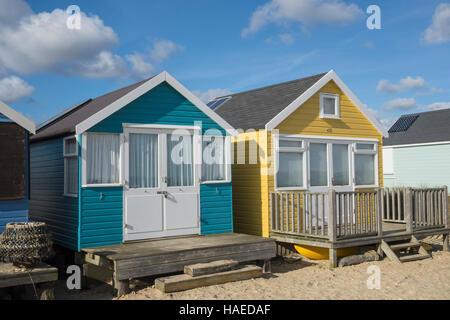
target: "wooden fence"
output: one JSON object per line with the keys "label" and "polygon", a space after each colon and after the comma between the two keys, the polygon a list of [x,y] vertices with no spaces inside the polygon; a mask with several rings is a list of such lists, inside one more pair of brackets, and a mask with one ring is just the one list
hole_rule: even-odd
{"label": "wooden fence", "polygon": [[383,222],[392,222],[405,224],[406,231],[411,232],[418,229],[448,227],[449,225],[448,216],[447,187],[426,189],[410,188],[380,189],[369,191],[345,192],[336,192],[332,190],[326,193],[294,192],[271,192],[270,197],[271,215],[270,213],[271,232],[326,239],[332,242],[344,239],[368,236],[382,235],[383,229]]}

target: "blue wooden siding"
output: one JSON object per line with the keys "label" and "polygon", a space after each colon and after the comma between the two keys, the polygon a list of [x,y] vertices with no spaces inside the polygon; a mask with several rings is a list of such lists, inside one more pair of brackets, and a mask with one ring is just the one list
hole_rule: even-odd
{"label": "blue wooden siding", "polygon": [[[225,131],[221,127],[165,82],[158,86],[91,128],[88,132],[100,132],[123,133],[123,123],[181,125],[193,125],[198,121],[202,122],[203,133],[209,129],[218,129],[225,135]],[[122,200],[122,188],[83,188],[82,193],[80,213],[81,219],[80,231],[81,247],[93,247],[111,244],[117,244],[122,242],[123,231],[122,226],[123,205]],[[232,231],[232,211],[231,184],[202,185],[200,194],[201,202],[201,229],[203,234],[227,233]],[[101,192],[104,196],[103,201],[99,195]]]}
{"label": "blue wooden siding", "polygon": [[232,197],[232,187],[231,183],[225,183],[223,184],[205,184],[201,185],[200,205],[201,213],[201,233],[205,235],[224,233],[229,233],[233,232]]}
{"label": "blue wooden siding", "polygon": [[123,196],[122,187],[109,187],[107,188],[82,188],[81,206],[80,244],[80,248],[94,247],[120,243],[122,242],[123,228]]}
{"label": "blue wooden siding", "polygon": [[28,199],[24,198],[24,199],[12,201],[0,201],[0,234],[4,231],[7,223],[12,222],[28,222]]}
{"label": "blue wooden siding", "polygon": [[[0,201],[0,235],[4,230],[7,223],[12,222],[28,222],[28,190],[29,180],[28,163],[29,159],[28,150],[28,131],[25,134],[25,147],[24,151],[25,155],[25,197],[19,200],[4,201]],[[0,121],[11,122],[8,118],[0,113]]]}
{"label": "blue wooden siding", "polygon": [[423,187],[434,187],[446,185],[450,187],[450,144],[438,144],[434,145],[428,145],[404,147],[393,147],[393,174],[384,174],[384,185],[387,187],[400,186]]}
{"label": "blue wooden siding", "polygon": [[30,150],[30,180],[31,186],[30,191],[30,206],[29,208],[30,220],[46,222],[50,231],[52,234],[54,243],[73,249],[78,249],[78,199],[76,198],[63,196],[64,190],[64,172],[63,141],[62,137],[32,144]]}

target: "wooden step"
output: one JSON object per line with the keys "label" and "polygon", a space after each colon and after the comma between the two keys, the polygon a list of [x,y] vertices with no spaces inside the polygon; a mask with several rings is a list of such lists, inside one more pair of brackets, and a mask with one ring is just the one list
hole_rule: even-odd
{"label": "wooden step", "polygon": [[408,262],[413,261],[426,259],[431,257],[430,256],[429,254],[422,254],[418,253],[420,254],[413,254],[400,257],[399,258],[401,262]]}
{"label": "wooden step", "polygon": [[196,277],[204,275],[227,271],[231,270],[237,266],[239,262],[232,260],[220,260],[207,263],[202,263],[190,265],[184,267],[184,273],[193,277]]}
{"label": "wooden step", "polygon": [[221,284],[236,281],[246,280],[262,276],[262,268],[252,265],[247,265],[235,270],[200,276],[195,277],[185,274],[178,275],[155,279],[155,288],[156,288],[165,293],[181,291],[207,286]]}
{"label": "wooden step", "polygon": [[396,251],[409,248],[416,248],[421,246],[422,245],[418,242],[406,242],[408,243],[403,243],[390,245],[391,249],[394,251]]}

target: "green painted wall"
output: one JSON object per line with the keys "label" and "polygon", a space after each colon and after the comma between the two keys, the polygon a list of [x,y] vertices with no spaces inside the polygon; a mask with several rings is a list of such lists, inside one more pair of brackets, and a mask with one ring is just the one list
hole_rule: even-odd
{"label": "green painted wall", "polygon": [[394,161],[394,174],[384,174],[384,185],[387,187],[400,186],[423,187],[433,187],[446,185],[450,187],[450,144],[441,144],[437,145],[412,146],[408,147],[394,147],[393,157]]}

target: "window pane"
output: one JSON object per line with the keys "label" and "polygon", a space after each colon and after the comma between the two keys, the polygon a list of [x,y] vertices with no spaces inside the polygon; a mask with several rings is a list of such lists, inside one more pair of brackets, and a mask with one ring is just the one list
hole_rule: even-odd
{"label": "window pane", "polygon": [[119,158],[120,152],[120,140],[119,135],[95,134],[91,134],[87,136],[87,153],[86,157],[87,175],[87,184],[103,184],[120,183],[120,162]]}
{"label": "window pane", "polygon": [[328,186],[327,159],[327,144],[310,143],[310,173],[311,177],[310,180],[311,186]]}
{"label": "window pane", "polygon": [[375,185],[375,162],[374,164],[375,155],[359,154],[355,154],[355,181],[356,185]]}
{"label": "window pane", "polygon": [[130,134],[129,139],[129,182],[130,188],[154,188],[158,186],[158,135],[154,134]]}
{"label": "window pane", "polygon": [[303,153],[281,152],[279,154],[279,162],[277,176],[277,187],[303,187]]}
{"label": "window pane", "polygon": [[76,146],[77,146],[75,138],[73,138],[65,140],[65,151],[64,149],[65,154],[76,154],[77,152]]}
{"label": "window pane", "polygon": [[349,185],[349,167],[348,148],[348,144],[333,144],[333,171],[334,185],[338,186]]}
{"label": "window pane", "polygon": [[279,147],[287,147],[302,148],[302,141],[288,140],[281,140],[280,138],[279,143]]}
{"label": "window pane", "polygon": [[225,148],[224,137],[204,137],[202,144],[203,146],[202,151],[203,156],[202,169],[202,181],[220,181],[226,179]]}
{"label": "window pane", "polygon": [[180,186],[193,186],[193,140],[192,136],[168,135],[167,138],[167,162],[168,180],[167,182],[169,187]]}
{"label": "window pane", "polygon": [[323,110],[324,114],[331,115],[335,115],[335,106],[336,100],[335,98],[327,97],[323,97]]}
{"label": "window pane", "polygon": [[76,157],[70,157],[66,158],[66,166],[67,164],[66,173],[66,193],[71,194],[78,194],[78,158]]}
{"label": "window pane", "polygon": [[363,144],[359,143],[357,144],[356,145],[356,149],[359,150],[374,150],[374,144]]}

